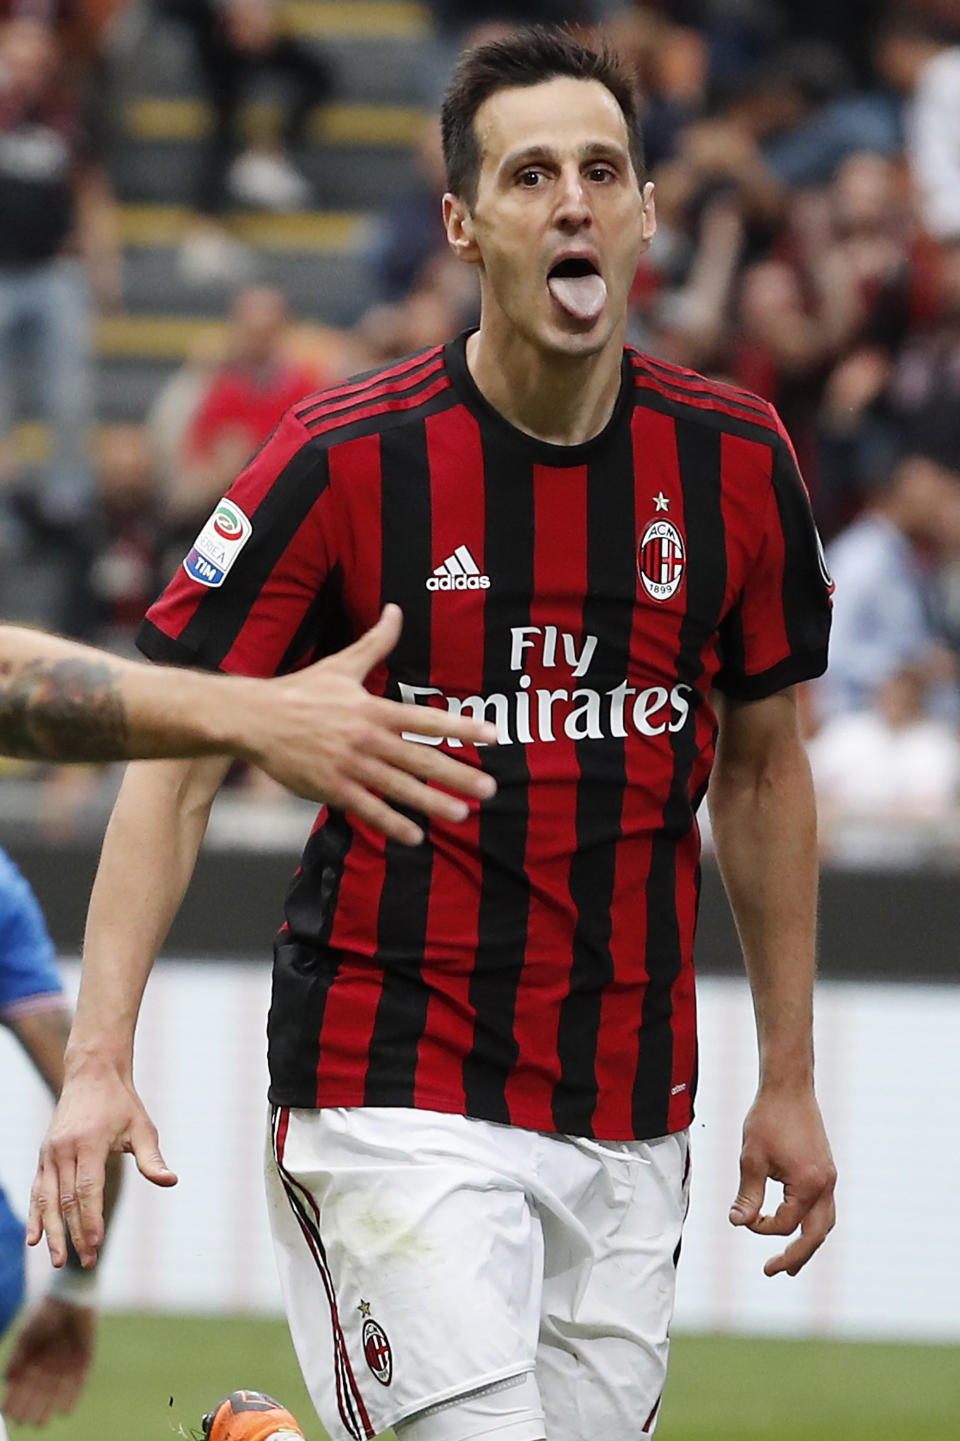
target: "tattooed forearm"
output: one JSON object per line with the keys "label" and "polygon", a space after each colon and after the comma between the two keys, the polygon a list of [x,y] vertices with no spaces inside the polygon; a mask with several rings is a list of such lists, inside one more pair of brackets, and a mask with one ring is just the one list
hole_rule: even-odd
{"label": "tattooed forearm", "polygon": [[34,660],[19,668],[8,663],[0,665],[0,751],[14,757],[55,761],[104,761],[124,758],[127,753],[128,727],[126,712],[114,670],[103,663],[74,658],[56,661]]}

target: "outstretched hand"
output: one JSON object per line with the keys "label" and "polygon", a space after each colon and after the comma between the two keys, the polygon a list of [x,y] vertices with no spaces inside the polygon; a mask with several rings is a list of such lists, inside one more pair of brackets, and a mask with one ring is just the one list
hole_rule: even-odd
{"label": "outstretched hand", "polygon": [[[766,1093],[762,1088],[745,1120],[740,1165],[740,1190],[730,1210],[730,1222],[766,1236],[790,1236],[799,1226],[801,1234],[780,1254],[767,1260],[763,1271],[768,1277],[784,1272],[795,1277],[824,1241],[835,1223],[834,1193],[836,1172],[817,1102],[811,1089],[798,1093]],[[783,1184],[783,1198],[774,1215],[761,1214],[767,1178]]]}
{"label": "outstretched hand", "polygon": [[71,1413],[75,1409],[87,1377],[93,1356],[97,1317],[95,1309],[47,1296],[38,1302],[23,1324],[18,1335],[5,1372],[6,1387],[0,1410],[9,1420],[21,1425],[45,1425],[54,1415]]}
{"label": "outstretched hand", "polygon": [[[387,605],[377,623],[350,646],[300,672],[266,683],[271,703],[264,707],[248,749],[252,759],[283,785],[308,798],[349,810],[392,839],[414,845],[424,839],[421,827],[393,807],[388,800],[447,821],[460,822],[470,813],[467,801],[435,787],[442,786],[474,801],[488,798],[497,790],[494,780],[476,766],[458,761],[435,748],[444,737],[467,745],[490,744],[497,739],[493,725],[432,707],[407,705],[370,694],[363,686],[367,675],[395,648],[402,628],[402,613],[397,605]],[[433,745],[404,739],[404,731],[438,739]]]}
{"label": "outstretched hand", "polygon": [[177,1184],[177,1176],[168,1168],[160,1152],[157,1131],[132,1085],[112,1065],[89,1061],[68,1072],[49,1128],[40,1150],[38,1166],[32,1189],[26,1234],[28,1245],[37,1245],[45,1232],[53,1266],[62,1267],[67,1261],[67,1230],[83,1267],[94,1266],[104,1238],[104,1191],[107,1156],[117,1152],[131,1152],[142,1175],[156,1185],[167,1187]]}

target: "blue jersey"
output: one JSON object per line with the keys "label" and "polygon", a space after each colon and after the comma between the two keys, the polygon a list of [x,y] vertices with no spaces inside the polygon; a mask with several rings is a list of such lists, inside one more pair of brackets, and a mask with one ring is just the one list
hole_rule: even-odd
{"label": "blue jersey", "polygon": [[[8,856],[0,849],[0,1022],[8,1022],[31,1011],[54,1008],[64,1004],[61,981],[55,960],[54,948],[39,905],[28,883]],[[0,1336],[21,1304],[24,1288],[24,1232],[22,1224],[0,1189]]]}
{"label": "blue jersey", "polygon": [[55,960],[54,948],[39,905],[28,883],[6,853],[0,850],[0,1022],[5,1022],[27,1011],[62,1004],[62,984]]}

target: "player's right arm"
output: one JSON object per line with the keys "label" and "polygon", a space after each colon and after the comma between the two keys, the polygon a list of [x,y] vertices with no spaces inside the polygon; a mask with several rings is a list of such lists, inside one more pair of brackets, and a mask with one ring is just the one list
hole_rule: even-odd
{"label": "player's right arm", "polygon": [[60,1268],[67,1260],[67,1229],[83,1266],[93,1266],[103,1239],[104,1180],[107,1157],[113,1152],[132,1152],[142,1174],[157,1185],[172,1186],[177,1179],[160,1154],[157,1132],[133,1085],[132,1066],[134,1036],[143,992],[155,956],[164,939],[190,879],[213,799],[229,762],[218,759],[132,764],[128,769],[108,827],[87,918],[81,988],[65,1057],[63,1089],[41,1150],[31,1198],[26,1240],[35,1245],[46,1232],[52,1263]]}
{"label": "player's right arm", "polygon": [[298,794],[350,810],[392,838],[415,845],[423,837],[419,827],[388,804],[389,799],[452,821],[464,819],[467,805],[426,783],[435,782],[474,800],[488,797],[495,787],[488,775],[431,747],[402,739],[404,729],[472,744],[495,740],[494,727],[433,709],[407,707],[369,693],[363,683],[368,673],[396,645],[403,619],[398,608],[390,605],[378,622],[352,645],[302,671],[273,680],[211,674],[126,661],[42,632],[0,625],[0,753],[65,762],[228,754],[252,761]]}

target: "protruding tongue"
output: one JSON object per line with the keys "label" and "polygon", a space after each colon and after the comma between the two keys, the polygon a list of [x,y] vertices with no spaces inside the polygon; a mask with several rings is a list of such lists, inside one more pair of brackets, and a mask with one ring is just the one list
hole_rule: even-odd
{"label": "protruding tongue", "polygon": [[605,304],[607,289],[604,279],[597,272],[580,275],[556,275],[548,278],[548,288],[553,298],[574,318],[584,321],[595,321],[599,316]]}

